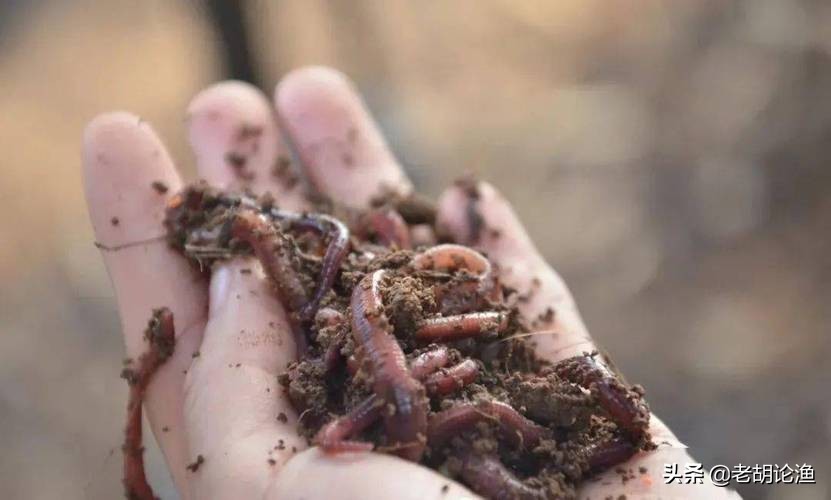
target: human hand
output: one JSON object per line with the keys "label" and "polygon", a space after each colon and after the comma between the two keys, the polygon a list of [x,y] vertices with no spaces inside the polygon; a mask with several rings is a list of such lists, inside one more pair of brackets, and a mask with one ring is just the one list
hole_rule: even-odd
{"label": "human hand", "polygon": [[[276,379],[295,354],[284,311],[270,293],[259,265],[251,259],[236,259],[215,268],[209,284],[162,240],[165,203],[183,184],[161,142],[146,123],[124,112],[97,117],[85,130],[83,151],[85,188],[93,227],[116,293],[128,355],[135,358],[145,350],[142,333],[151,309],[167,305],[174,314],[178,342],[173,355],[154,377],[145,396],[145,406],[151,426],[182,498],[474,498],[466,488],[427,468],[384,454],[326,456],[296,434],[297,417]],[[301,189],[285,175],[273,175],[272,167],[288,153],[281,132],[296,146],[305,175],[320,192],[345,205],[364,208],[382,187],[406,193],[413,189],[350,84],[340,74],[324,68],[307,68],[290,73],[276,88],[276,116],[267,99],[251,86],[237,82],[220,83],[199,94],[188,107],[188,127],[200,177],[219,187],[271,191],[285,209],[302,210],[306,204]],[[535,318],[550,307],[556,312],[537,337],[538,354],[554,362],[595,348],[565,285],[538,253],[507,202],[488,184],[480,184],[477,208],[485,227],[499,229],[499,237],[485,230],[472,242],[467,212],[468,194],[453,186],[440,198],[438,224],[459,243],[474,244],[500,266],[502,283],[519,290],[535,289],[529,301],[520,304],[522,314]],[[622,467],[635,473],[627,482],[612,470],[582,487],[580,497],[642,497],[721,498],[736,495],[710,485],[665,485],[662,476],[664,464],[693,462],[682,443],[653,415],[650,430],[659,449],[638,454]],[[200,455],[205,460],[195,472],[187,468]]]}

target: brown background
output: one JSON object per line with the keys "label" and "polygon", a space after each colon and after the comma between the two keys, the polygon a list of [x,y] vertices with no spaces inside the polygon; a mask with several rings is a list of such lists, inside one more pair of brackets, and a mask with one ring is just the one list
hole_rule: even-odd
{"label": "brown background", "polygon": [[[670,1],[565,0],[532,2],[508,0],[440,2],[247,1],[246,16],[259,83],[268,89],[292,66],[328,63],[352,75],[416,183],[431,196],[467,168],[498,185],[516,206],[545,255],[571,285],[591,330],[632,380],[646,385],[653,407],[707,464],[810,463],[817,469],[817,486],[740,487],[747,498],[831,499],[831,408],[828,334],[831,306],[831,172],[826,164],[831,143],[831,5],[820,0]],[[189,98],[203,86],[227,76],[215,27],[198,2],[0,2],[0,201],[0,495],[4,498],[113,498],[120,495],[118,450],[126,390],[118,375],[122,350],[113,298],[86,219],[79,177],[79,142],[82,126],[96,113],[111,109],[132,109],[157,127],[185,172],[194,173],[181,119]],[[151,473],[168,499],[172,494],[157,456],[151,454]]]}

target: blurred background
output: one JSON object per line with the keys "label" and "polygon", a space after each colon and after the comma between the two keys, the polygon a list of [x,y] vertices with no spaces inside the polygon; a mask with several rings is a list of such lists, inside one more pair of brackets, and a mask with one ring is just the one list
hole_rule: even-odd
{"label": "blurred background", "polygon": [[[113,297],[87,221],[80,181],[79,141],[84,124],[100,111],[128,108],[154,124],[187,174],[194,171],[182,124],[187,100],[209,83],[231,77],[250,79],[269,93],[282,74],[301,64],[329,64],[352,76],[418,187],[432,196],[468,168],[499,186],[514,203],[546,257],[569,281],[591,331],[632,380],[646,386],[651,404],[705,464],[810,463],[818,476],[816,486],[738,486],[746,498],[831,499],[831,423],[829,323],[831,319],[831,146],[831,4],[822,0],[664,1],[557,0],[533,2],[502,0],[442,2],[282,0],[278,1],[4,1],[0,5],[0,145],[7,156],[0,163],[0,490],[2,498],[120,498],[120,445],[127,386],[118,377],[123,353]],[[174,497],[157,452],[150,450],[150,473],[165,499]]]}

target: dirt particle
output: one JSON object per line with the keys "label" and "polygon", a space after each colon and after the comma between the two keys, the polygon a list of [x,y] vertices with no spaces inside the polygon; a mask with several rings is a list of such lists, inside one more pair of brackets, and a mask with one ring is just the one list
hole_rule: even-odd
{"label": "dirt particle", "polygon": [[225,158],[227,164],[232,167],[237,177],[243,180],[251,180],[255,178],[254,173],[247,169],[247,162],[248,158],[243,154],[233,151],[226,153]]}
{"label": "dirt particle", "polygon": [[159,194],[163,194],[167,193],[169,189],[167,185],[162,181],[158,180],[151,182],[151,187]]}
{"label": "dirt particle", "polygon": [[441,492],[444,496],[444,494],[448,493],[449,489],[449,485],[448,484],[444,484],[441,488]]}
{"label": "dirt particle", "polygon": [[479,211],[478,206],[481,195],[479,189],[478,182],[473,173],[468,173],[455,181],[455,185],[463,191],[467,198],[466,210],[468,227],[469,241],[474,242],[479,241],[482,231],[485,227],[485,223],[484,219]]}
{"label": "dirt particle", "polygon": [[199,350],[197,350],[192,353],[192,358],[196,358],[200,357],[201,354]]}
{"label": "dirt particle", "polygon": [[190,472],[195,473],[202,466],[205,461],[204,456],[200,454],[196,456],[196,460],[190,464],[189,463],[186,467]]}
{"label": "dirt particle", "polygon": [[289,190],[295,187],[299,183],[300,179],[298,175],[291,169],[291,162],[289,158],[281,155],[276,160],[271,170],[272,176],[279,180]]}
{"label": "dirt particle", "polygon": [[110,220],[111,225],[114,226],[118,226],[120,223],[120,219],[117,217],[113,216]]}
{"label": "dirt particle", "polygon": [[278,463],[277,462],[276,460],[272,458],[268,458],[268,460],[267,461],[270,466],[274,466]]}
{"label": "dirt particle", "polygon": [[277,416],[277,420],[282,423],[286,423],[288,420],[288,418],[286,414],[282,412],[280,412]]}
{"label": "dirt particle", "polygon": [[238,140],[242,141],[258,137],[263,133],[263,127],[259,125],[243,124],[239,129],[237,135]]}

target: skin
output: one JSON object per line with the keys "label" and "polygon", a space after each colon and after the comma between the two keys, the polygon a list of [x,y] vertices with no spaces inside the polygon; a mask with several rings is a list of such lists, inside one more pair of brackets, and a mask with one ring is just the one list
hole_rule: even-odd
{"label": "skin", "polygon": [[[101,250],[114,286],[128,355],[135,358],[145,350],[141,334],[153,308],[167,305],[174,313],[177,341],[175,352],[147,388],[145,407],[152,428],[182,498],[304,498],[371,499],[476,498],[468,489],[430,470],[393,456],[373,453],[329,456],[307,446],[294,432],[297,417],[275,380],[296,351],[284,312],[269,292],[263,271],[255,261],[239,259],[215,268],[210,283],[196,275],[186,262],[159,240],[165,203],[183,184],[164,146],[149,125],[133,115],[121,112],[101,115],[88,124],[83,137],[83,160],[86,197],[97,242],[108,247],[130,244],[118,250]],[[293,143],[302,161],[303,174],[319,190],[341,203],[363,208],[383,185],[407,193],[413,189],[349,81],[331,69],[312,67],[290,72],[277,87],[273,104],[255,88],[240,82],[219,83],[198,94],[187,109],[187,126],[200,177],[220,187],[272,191],[283,209],[302,210],[304,205],[298,189],[290,189],[268,173],[278,155],[286,154],[286,141]],[[556,313],[536,338],[540,354],[556,361],[594,347],[564,282],[541,258],[507,202],[493,187],[482,183],[478,208],[487,226],[500,228],[502,237],[495,238],[486,231],[478,242],[469,241],[465,193],[453,186],[440,197],[439,224],[461,244],[473,244],[499,264],[504,284],[522,290],[531,289],[531,276],[541,279],[530,301],[521,304],[524,313],[534,317],[552,306]],[[581,497],[601,498],[625,494],[629,498],[736,498],[735,494],[709,485],[663,485],[663,464],[694,462],[683,444],[653,415],[651,429],[660,448],[634,457],[624,466],[648,471],[625,484],[613,473],[582,488]],[[238,132],[243,125],[262,127],[259,148],[240,147]],[[248,150],[245,179],[235,174],[226,159],[227,152]],[[185,469],[200,453],[206,459],[196,473]],[[160,194],[149,186],[159,179],[171,189]],[[285,450],[272,450],[280,439],[285,443]],[[281,412],[288,416],[285,422],[275,419]]]}

